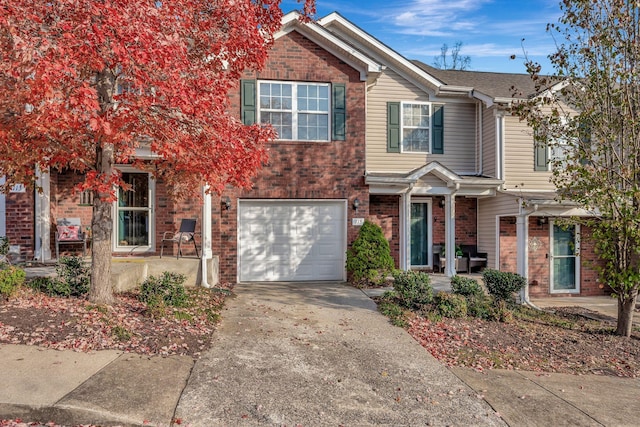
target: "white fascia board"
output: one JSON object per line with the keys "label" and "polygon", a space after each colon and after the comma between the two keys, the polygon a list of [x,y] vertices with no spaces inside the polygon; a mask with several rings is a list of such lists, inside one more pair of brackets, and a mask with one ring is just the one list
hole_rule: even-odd
{"label": "white fascia board", "polygon": [[485,104],[486,108],[489,108],[494,105],[494,98],[477,90],[473,90],[472,93],[472,97],[479,100],[480,101]]}
{"label": "white fascia board", "polygon": [[368,44],[374,49],[389,57],[402,66],[411,71],[437,88],[444,86],[443,82],[429,74],[389,47],[361,29],[346,19],[336,12],[332,13],[318,20],[318,24],[325,27],[335,23],[347,29]]}
{"label": "white fascia board", "polygon": [[299,20],[300,14],[296,12],[291,12],[283,17],[281,29],[273,35],[275,40],[293,31],[297,31],[340,59],[344,60],[347,64],[360,71],[362,81],[366,81],[368,73],[382,73],[383,66],[345,42],[329,31],[313,22],[305,23]]}

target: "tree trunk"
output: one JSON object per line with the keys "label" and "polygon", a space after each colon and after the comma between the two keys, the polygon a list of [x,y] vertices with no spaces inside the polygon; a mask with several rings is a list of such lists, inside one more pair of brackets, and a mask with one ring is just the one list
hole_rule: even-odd
{"label": "tree trunk", "polygon": [[[114,301],[111,277],[112,235],[113,231],[112,212],[112,203],[108,201],[109,195],[95,191],[94,195],[92,225],[92,255],[91,284],[89,294],[89,300],[94,303],[110,305]],[[113,148],[107,145],[103,148],[99,147],[96,151],[99,168],[98,169],[103,176],[111,176],[113,164]]]}
{"label": "tree trunk", "polygon": [[616,334],[622,336],[630,337],[632,329],[633,316],[638,293],[636,292],[624,299],[622,296],[618,296],[618,310]]}

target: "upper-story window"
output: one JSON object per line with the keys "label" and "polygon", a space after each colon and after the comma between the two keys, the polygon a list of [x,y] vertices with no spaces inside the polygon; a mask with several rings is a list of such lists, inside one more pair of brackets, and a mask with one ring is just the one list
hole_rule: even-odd
{"label": "upper-story window", "polygon": [[416,103],[402,102],[402,152],[430,152],[430,104],[424,103]]}
{"label": "upper-story window", "polygon": [[387,102],[387,152],[394,153],[419,153],[444,154],[444,106],[440,104],[410,101],[402,102]]}
{"label": "upper-story window", "polygon": [[258,115],[260,123],[272,125],[276,129],[279,140],[319,141],[330,141],[330,103],[329,84],[319,83],[260,81],[258,85],[258,97],[259,101]]}

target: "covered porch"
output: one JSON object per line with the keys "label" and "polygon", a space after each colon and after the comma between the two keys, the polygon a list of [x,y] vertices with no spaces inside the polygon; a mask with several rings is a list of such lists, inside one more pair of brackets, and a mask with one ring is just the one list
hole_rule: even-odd
{"label": "covered porch", "polygon": [[[432,162],[408,173],[366,173],[365,182],[369,187],[370,197],[370,215],[382,224],[385,235],[390,241],[399,268],[403,270],[417,269],[436,270],[442,267],[446,276],[450,277],[456,274],[458,270],[468,271],[468,264],[461,263],[457,258],[457,249],[463,246],[472,247],[479,251],[477,235],[477,199],[493,197],[504,181],[477,175],[462,175],[454,172],[437,162]],[[391,221],[392,225],[384,223]]]}

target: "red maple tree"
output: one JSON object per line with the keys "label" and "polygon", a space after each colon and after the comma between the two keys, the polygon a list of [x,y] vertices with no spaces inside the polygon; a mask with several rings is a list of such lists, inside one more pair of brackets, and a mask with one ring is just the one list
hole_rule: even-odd
{"label": "red maple tree", "polygon": [[[260,69],[264,64],[275,33],[280,27],[282,13],[279,0],[189,0],[173,1],[141,0],[0,0],[0,174],[7,177],[2,192],[19,182],[36,186],[36,168],[76,171],[86,177],[77,189],[93,191],[91,302],[110,303],[113,297],[110,285],[112,221],[111,204],[119,187],[125,187],[116,164],[131,164],[166,181],[177,198],[198,191],[205,182],[218,193],[227,185],[246,187],[266,159],[265,143],[274,137],[273,129],[244,125],[228,111],[228,92],[238,85],[240,75],[244,69]],[[138,147],[148,147],[157,157],[142,161],[134,155]],[[304,17],[314,13],[314,0],[304,0]]]}

